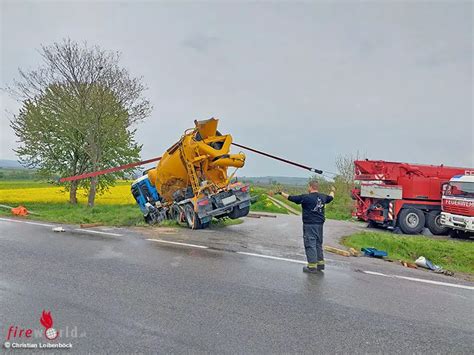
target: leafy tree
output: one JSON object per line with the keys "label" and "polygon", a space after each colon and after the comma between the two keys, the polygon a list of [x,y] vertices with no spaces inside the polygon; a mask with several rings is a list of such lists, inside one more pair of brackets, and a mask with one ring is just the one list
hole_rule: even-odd
{"label": "leafy tree", "polygon": [[[42,46],[40,52],[44,63],[36,70],[27,72],[20,70],[20,78],[8,89],[22,104],[19,114],[12,117],[11,126],[17,135],[20,145],[16,151],[23,165],[36,168],[44,175],[58,175],[63,176],[74,175],[137,161],[142,147],[134,141],[135,130],[134,125],[147,117],[152,109],[149,101],[142,96],[145,89],[141,78],[132,78],[126,69],[119,67],[119,53],[102,50],[98,47],[90,47],[86,44],[80,45],[70,39],[50,46]],[[65,187],[70,191],[70,203],[77,203],[77,187],[85,187],[88,191],[88,205],[93,206],[97,192],[105,191],[119,177],[123,176],[124,171],[92,178],[86,181],[66,183]]]}

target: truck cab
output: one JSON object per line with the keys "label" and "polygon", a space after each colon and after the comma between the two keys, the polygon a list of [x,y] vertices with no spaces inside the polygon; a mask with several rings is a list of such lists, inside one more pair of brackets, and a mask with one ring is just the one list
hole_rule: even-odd
{"label": "truck cab", "polygon": [[160,209],[161,205],[161,198],[156,188],[150,181],[147,175],[144,175],[133,182],[131,186],[131,190],[132,194],[136,201],[140,209],[143,214],[144,218],[147,223],[154,223],[162,221],[166,218],[166,214],[161,213]]}
{"label": "truck cab", "polygon": [[441,224],[449,228],[451,237],[470,237],[474,236],[474,171],[470,174],[462,175],[456,175],[444,186],[443,190],[442,203]]}

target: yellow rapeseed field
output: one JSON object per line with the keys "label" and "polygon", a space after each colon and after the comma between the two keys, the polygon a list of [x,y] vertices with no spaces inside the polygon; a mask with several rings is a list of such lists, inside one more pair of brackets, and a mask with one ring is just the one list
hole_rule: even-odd
{"label": "yellow rapeseed field", "polygon": [[[5,203],[16,204],[39,203],[61,203],[68,202],[69,197],[69,193],[64,191],[63,188],[57,186],[37,187],[38,183],[25,184],[24,182],[20,185],[14,186],[10,183],[6,188],[0,187],[0,204]],[[101,195],[97,195],[96,200],[96,204],[109,205],[117,205],[136,204],[130,190],[130,183],[126,182],[119,182],[116,186],[112,187],[108,191]],[[78,191],[78,201],[83,203],[87,202],[87,197],[83,191]]]}

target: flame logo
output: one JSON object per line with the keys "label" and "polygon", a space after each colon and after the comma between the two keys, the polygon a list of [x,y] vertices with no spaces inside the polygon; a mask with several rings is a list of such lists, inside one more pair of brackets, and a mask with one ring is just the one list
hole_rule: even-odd
{"label": "flame logo", "polygon": [[40,323],[47,329],[52,328],[53,324],[53,319],[51,315],[51,311],[47,312],[44,310],[42,311],[42,315],[40,319]]}

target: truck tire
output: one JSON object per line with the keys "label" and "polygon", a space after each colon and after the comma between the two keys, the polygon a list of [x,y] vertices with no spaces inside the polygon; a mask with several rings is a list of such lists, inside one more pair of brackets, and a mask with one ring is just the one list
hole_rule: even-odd
{"label": "truck tire", "polygon": [[194,209],[193,205],[189,203],[184,206],[184,214],[185,220],[189,228],[194,229],[204,229],[210,226],[210,222],[202,223],[200,219],[194,210]]}
{"label": "truck tire", "polygon": [[439,211],[430,211],[426,216],[426,223],[428,228],[433,235],[446,235],[448,232],[448,228],[443,226],[440,222],[441,212]]}
{"label": "truck tire", "polygon": [[462,230],[450,229],[449,231],[449,235],[451,238],[464,239],[470,239],[470,237],[474,237],[474,234],[463,231]]}
{"label": "truck tire", "polygon": [[185,220],[187,224],[190,229],[199,229],[201,228],[201,224],[199,218],[195,212],[192,204],[189,203],[184,206],[184,214]]}
{"label": "truck tire", "polygon": [[180,208],[176,205],[172,205],[169,211],[168,215],[170,220],[173,220],[179,223],[181,223],[183,222]]}
{"label": "truck tire", "polygon": [[398,217],[398,222],[401,229],[405,234],[419,234],[423,229],[425,225],[425,217],[424,212],[420,210],[415,208],[407,208],[401,210]]}
{"label": "truck tire", "polygon": [[250,206],[245,207],[241,209],[239,206],[235,206],[232,210],[228,215],[228,217],[232,219],[236,219],[248,215],[248,214],[250,210]]}
{"label": "truck tire", "polygon": [[152,223],[153,225],[153,220],[151,216],[149,214],[145,216],[144,215],[144,219],[146,223],[151,225]]}

